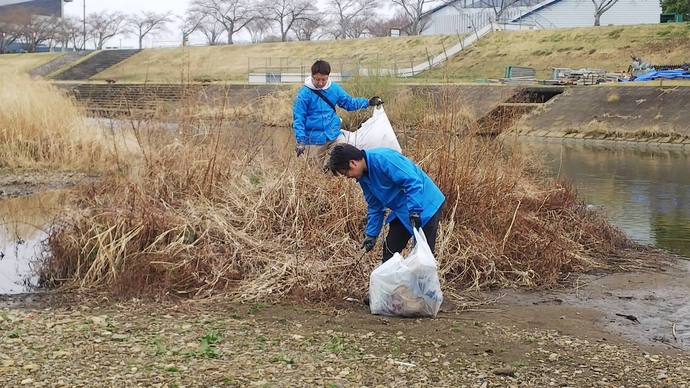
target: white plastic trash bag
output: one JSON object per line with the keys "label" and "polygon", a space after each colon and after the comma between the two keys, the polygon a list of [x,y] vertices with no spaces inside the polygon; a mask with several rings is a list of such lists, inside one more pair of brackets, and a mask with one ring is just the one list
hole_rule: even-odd
{"label": "white plastic trash bag", "polygon": [[421,229],[414,229],[416,244],[409,256],[405,259],[398,253],[373,271],[370,278],[370,309],[372,314],[409,317],[436,317],[443,299],[439,281],[436,261]]}
{"label": "white plastic trash bag", "polygon": [[384,147],[390,148],[402,153],[402,151],[392,126],[382,106],[373,110],[372,117],[365,121],[357,131],[353,132],[342,130],[346,143],[350,144],[360,149],[370,149]]}

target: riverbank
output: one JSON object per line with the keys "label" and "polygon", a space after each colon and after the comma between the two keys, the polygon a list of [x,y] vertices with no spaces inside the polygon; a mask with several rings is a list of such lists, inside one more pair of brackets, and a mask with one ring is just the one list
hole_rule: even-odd
{"label": "riverbank", "polygon": [[[0,327],[3,333],[0,348],[0,382],[4,386],[107,386],[268,387],[394,387],[461,387],[541,387],[550,386],[573,387],[629,386],[642,387],[690,387],[690,354],[682,353],[669,335],[668,343],[625,337],[625,328],[616,333],[602,324],[610,320],[624,328],[637,326],[656,329],[641,311],[638,323],[614,316],[613,312],[571,303],[577,297],[584,303],[599,300],[599,296],[584,286],[601,289],[602,278],[609,285],[605,291],[615,293],[623,291],[628,276],[656,280],[685,276],[670,269],[660,273],[610,274],[561,291],[514,293],[480,307],[475,298],[502,296],[505,292],[468,296],[467,302],[473,302],[475,310],[461,311],[462,303],[446,305],[436,319],[401,319],[369,315],[365,306],[353,303],[341,309],[308,309],[297,306],[225,303],[221,297],[208,300],[148,303],[136,300],[116,304],[98,297],[83,300],[52,298],[0,308]],[[650,283],[644,282],[636,291],[643,293]]]}

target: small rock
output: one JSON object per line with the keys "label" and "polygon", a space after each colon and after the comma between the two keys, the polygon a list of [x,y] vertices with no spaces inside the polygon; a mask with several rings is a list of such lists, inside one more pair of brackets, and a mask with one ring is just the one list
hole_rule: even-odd
{"label": "small rock", "polygon": [[511,368],[510,367],[506,367],[504,368],[498,368],[493,370],[493,373],[497,375],[506,376],[513,376],[515,375],[515,371]]}
{"label": "small rock", "polygon": [[39,366],[35,364],[28,364],[26,365],[25,365],[21,368],[25,371],[31,371],[35,370],[39,368]]}

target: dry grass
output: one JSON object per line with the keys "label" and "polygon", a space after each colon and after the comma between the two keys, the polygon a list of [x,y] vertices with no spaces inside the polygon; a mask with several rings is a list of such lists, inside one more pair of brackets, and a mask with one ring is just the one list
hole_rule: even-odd
{"label": "dry grass", "polygon": [[435,55],[443,51],[443,47],[449,47],[459,41],[457,35],[434,35],[391,38],[376,38],[323,41],[272,43],[175,48],[148,49],[97,75],[93,79],[102,80],[108,78],[112,78],[135,82],[177,82],[202,78],[246,82],[250,69],[269,66],[274,67],[289,67],[291,72],[300,72],[300,67],[309,75],[311,65],[317,59],[328,59],[335,73],[341,70],[352,70],[354,63],[360,62],[378,65],[385,68],[392,68],[396,63],[401,67],[410,67],[411,60],[415,65],[426,60],[427,55]]}
{"label": "dry grass", "polygon": [[63,53],[58,52],[56,53],[35,53],[13,54],[6,54],[0,55],[0,76],[4,74],[7,75],[11,75],[28,72],[62,55]]}
{"label": "dry grass", "polygon": [[64,93],[46,82],[33,80],[27,75],[0,75],[0,100],[3,104],[0,114],[0,167],[21,168],[84,169],[97,168],[109,163],[109,153],[112,143],[103,133],[88,125],[80,110],[71,98],[67,97]]}
{"label": "dry grass", "polygon": [[[233,300],[299,301],[303,303],[333,302],[366,293],[369,273],[380,262],[378,251],[359,261],[356,257],[366,220],[366,205],[356,182],[320,173],[320,169],[294,157],[288,142],[276,143],[276,134],[288,128],[255,127],[237,123],[221,109],[205,119],[204,133],[199,133],[198,120],[179,110],[175,132],[147,121],[130,125],[142,151],[141,161],[119,158],[118,171],[105,174],[100,182],[78,191],[79,201],[56,221],[46,245],[46,256],[41,263],[41,277],[46,284],[60,285],[66,290],[104,291],[117,297],[178,295],[202,296],[225,292]],[[439,103],[434,101],[411,99],[411,106],[421,106],[436,126],[432,129],[417,125],[404,135],[405,153],[423,166],[447,196],[438,247],[438,256],[443,286],[449,293],[498,286],[541,288],[552,286],[569,273],[607,267],[607,259],[632,243],[595,211],[588,209],[568,182],[547,182],[532,173],[539,170],[532,158],[525,157],[511,147],[472,136],[479,124],[465,113]]]}
{"label": "dry grass", "polygon": [[444,74],[453,79],[468,80],[479,78],[501,78],[504,74],[507,65],[535,67],[538,78],[549,78],[553,67],[582,68],[600,68],[609,71],[627,70],[631,62],[631,55],[635,55],[656,64],[669,64],[682,63],[688,60],[687,54],[690,47],[690,23],[674,23],[668,24],[621,26],[606,26],[582,28],[512,31],[504,31],[493,33],[476,43],[477,49],[471,49],[454,57],[440,68],[424,74],[426,78],[443,78]]}

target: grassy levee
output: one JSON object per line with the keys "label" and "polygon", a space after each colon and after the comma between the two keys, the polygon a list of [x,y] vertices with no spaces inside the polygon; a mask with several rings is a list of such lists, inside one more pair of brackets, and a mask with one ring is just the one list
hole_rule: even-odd
{"label": "grassy levee", "polygon": [[427,55],[436,55],[459,41],[458,35],[436,35],[390,38],[370,38],[323,41],[311,41],[268,43],[245,45],[233,45],[148,49],[96,75],[91,79],[100,80],[110,78],[132,82],[178,82],[185,80],[206,79],[239,82],[247,82],[249,71],[254,68],[270,66],[274,68],[282,66],[286,68],[285,72],[299,72],[301,66],[308,75],[312,63],[317,59],[325,59],[331,63],[333,72],[338,72],[342,69],[351,70],[356,63],[385,68],[410,67],[427,60]]}
{"label": "grassy levee", "polygon": [[[217,109],[200,114],[192,102],[156,122],[131,118],[122,130],[137,139],[138,158],[115,152],[117,159],[96,184],[77,188],[77,202],[56,219],[46,244],[46,254],[36,265],[44,285],[59,286],[58,290],[104,292],[113,297],[207,296],[220,294],[234,301],[276,301],[306,303],[341,303],[345,296],[362,295],[367,291],[369,273],[381,262],[378,249],[359,261],[356,257],[366,220],[366,204],[356,182],[322,173],[320,168],[294,156],[291,145],[272,141],[277,133],[290,134],[285,122],[275,127],[277,103],[285,104],[284,99],[264,98],[252,114],[252,123],[222,105],[228,100],[221,98]],[[433,98],[402,96],[394,103],[402,108],[389,111],[392,121],[404,116],[411,124],[400,134],[406,155],[422,165],[447,196],[437,251],[442,286],[450,299],[464,290],[503,287],[549,288],[577,271],[622,267],[637,262],[627,256],[633,244],[597,211],[587,208],[570,183],[545,180],[538,159],[518,152],[510,145],[475,136],[477,118],[470,115],[450,88]],[[353,95],[370,95],[392,86],[389,79],[361,78],[347,84]]]}
{"label": "grassy levee", "polygon": [[633,25],[629,26],[602,26],[598,27],[495,32],[481,39],[476,46],[458,54],[438,68],[424,73],[423,77],[434,79],[445,78],[452,80],[473,80],[477,78],[500,78],[504,76],[506,65],[535,67],[538,78],[549,78],[553,67],[563,67],[575,69],[588,68],[597,68],[609,71],[627,70],[633,55],[658,65],[671,64],[680,64],[690,60],[690,40],[690,23],[671,23],[667,24]]}
{"label": "grassy levee", "polygon": [[5,74],[12,74],[28,72],[64,54],[60,52],[56,52],[54,53],[33,53],[11,54],[4,54],[0,55],[0,75]]}

